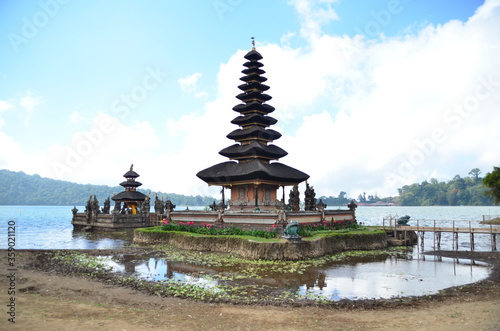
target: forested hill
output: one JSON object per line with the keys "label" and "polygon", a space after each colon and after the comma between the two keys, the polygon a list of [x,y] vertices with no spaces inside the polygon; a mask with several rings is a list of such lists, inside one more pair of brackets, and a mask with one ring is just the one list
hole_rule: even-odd
{"label": "forested hill", "polygon": [[[124,190],[121,186],[115,186],[113,187],[102,185],[79,184],[66,181],[44,178],[38,175],[28,175],[23,172],[17,172],[6,170],[0,170],[0,205],[62,205],[71,206],[75,205],[80,206],[85,205],[90,195],[95,195],[101,204],[107,197],[111,197],[116,194]],[[177,205],[196,206],[206,206],[212,204],[215,198],[210,197],[180,195],[172,193],[152,192],[152,197],[157,193],[159,197],[164,200],[167,198]],[[142,192],[146,194],[151,191],[138,189]]]}
{"label": "forested hill", "polygon": [[[477,206],[481,205],[486,206],[493,205],[493,199],[491,195],[485,195],[485,192],[490,191],[488,187],[484,185],[482,176],[480,177],[481,171],[477,168],[470,170],[469,176],[463,177],[457,175],[452,179],[448,181],[439,181],[433,178],[422,182],[404,186],[398,189],[399,196],[383,198],[378,197],[377,194],[373,195],[360,194],[355,201],[367,205],[374,205],[378,203],[387,203],[405,206],[458,206],[462,205],[473,206]],[[321,197],[324,203],[330,206],[344,206],[354,198],[348,197],[346,192],[341,191],[337,197]]]}
{"label": "forested hill", "polygon": [[408,206],[450,205],[448,206],[467,205],[471,206],[478,205],[493,205],[493,200],[491,196],[484,193],[490,190],[483,183],[483,178],[479,177],[480,172],[479,169],[473,169],[469,174],[472,176],[462,177],[457,175],[451,180],[447,182],[440,182],[435,179],[431,180],[404,186],[398,190],[399,193],[398,204]]}

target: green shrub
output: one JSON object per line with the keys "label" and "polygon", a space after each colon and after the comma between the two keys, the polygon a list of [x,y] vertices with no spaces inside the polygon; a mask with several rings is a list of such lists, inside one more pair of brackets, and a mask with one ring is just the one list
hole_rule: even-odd
{"label": "green shrub", "polygon": [[236,227],[225,227],[221,225],[218,226],[213,224],[202,223],[201,225],[198,225],[194,222],[171,222],[167,220],[163,220],[163,224],[160,228],[164,231],[172,231],[189,232],[198,234],[209,235],[241,235],[259,237],[265,238],[269,239],[278,237],[276,230],[276,224],[266,230],[261,230],[251,229],[247,230]]}

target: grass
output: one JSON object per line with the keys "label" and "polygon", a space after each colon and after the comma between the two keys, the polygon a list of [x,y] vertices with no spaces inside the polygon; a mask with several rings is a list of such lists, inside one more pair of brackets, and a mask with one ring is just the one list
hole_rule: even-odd
{"label": "grass", "polygon": [[266,238],[247,235],[219,235],[201,234],[192,232],[180,231],[168,231],[162,230],[162,225],[157,227],[141,228],[134,230],[137,231],[149,233],[173,233],[186,236],[197,237],[203,237],[207,238],[216,236],[218,238],[237,238],[259,242],[277,242],[284,241],[280,238]]}
{"label": "grass", "polygon": [[[266,238],[248,235],[219,235],[201,234],[192,232],[178,231],[164,231],[161,225],[156,227],[141,228],[134,230],[149,233],[175,233],[180,235],[198,237],[211,237],[216,236],[219,238],[238,238],[240,239],[258,242],[282,242],[285,240],[278,237],[279,238]],[[384,231],[378,228],[366,227],[360,227],[355,229],[325,230],[315,231],[313,235],[309,237],[303,237],[302,240],[311,241],[321,238],[337,236],[367,235],[370,234],[383,233]]]}

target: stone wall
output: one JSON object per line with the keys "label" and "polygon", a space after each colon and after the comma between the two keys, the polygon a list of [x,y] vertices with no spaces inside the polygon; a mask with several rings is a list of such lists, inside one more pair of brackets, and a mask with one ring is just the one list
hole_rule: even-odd
{"label": "stone wall", "polygon": [[73,216],[72,223],[75,230],[91,230],[110,231],[122,229],[132,229],[150,226],[149,216],[145,216],[140,214],[98,214],[97,219],[92,219],[89,221],[84,213],[78,213]]}
{"label": "stone wall", "polygon": [[355,216],[354,211],[346,210],[325,210],[324,212],[316,211],[282,212],[272,211],[250,212],[233,211],[227,210],[223,212],[207,211],[194,211],[187,210],[183,211],[173,211],[163,215],[152,213],[146,215],[136,214],[98,214],[96,219],[87,220],[85,213],[76,213],[73,218],[72,223],[75,230],[101,230],[106,231],[113,230],[138,228],[161,225],[161,219],[170,217],[171,221],[178,222],[193,222],[198,225],[205,223],[215,223],[226,226],[234,226],[242,228],[267,229],[274,224],[296,221],[300,223],[317,223],[323,220],[329,221],[355,220]]}
{"label": "stone wall", "polygon": [[284,260],[300,260],[308,258],[320,257],[326,255],[351,250],[367,250],[382,249],[387,247],[387,236],[385,232],[381,231],[375,231],[372,233],[356,234],[348,233],[337,233],[331,236],[312,240],[303,240],[299,242],[290,242],[283,240],[279,242],[260,242],[242,239],[237,237],[225,236],[194,236],[188,233],[149,231],[147,229],[136,229],[134,232],[134,242],[150,244],[159,243],[167,243],[172,244],[181,249],[216,252],[232,252],[249,259]]}

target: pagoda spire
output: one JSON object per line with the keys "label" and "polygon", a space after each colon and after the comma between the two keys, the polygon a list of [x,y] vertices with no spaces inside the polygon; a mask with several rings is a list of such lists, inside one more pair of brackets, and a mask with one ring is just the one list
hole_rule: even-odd
{"label": "pagoda spire", "polygon": [[280,186],[290,186],[299,184],[309,178],[307,174],[276,161],[288,154],[286,151],[272,143],[281,137],[280,133],[270,128],[278,120],[268,115],[276,109],[267,103],[272,97],[265,93],[270,87],[264,84],[268,79],[262,75],[266,72],[262,69],[264,65],[259,61],[264,58],[255,48],[254,38],[252,37],[252,49],[244,57],[247,61],[242,65],[246,68],[241,71],[244,75],[239,79],[244,83],[238,86],[242,92],[235,97],[241,101],[231,109],[240,114],[230,122],[240,127],[228,134],[227,138],[234,140],[234,144],[221,150],[219,154],[231,160],[218,164],[201,171],[196,175],[210,185],[220,185],[231,188],[233,205],[237,203],[235,190],[239,190],[239,195],[251,192],[248,196],[254,198],[256,206],[266,198],[269,204],[269,197],[276,198],[276,189]]}

